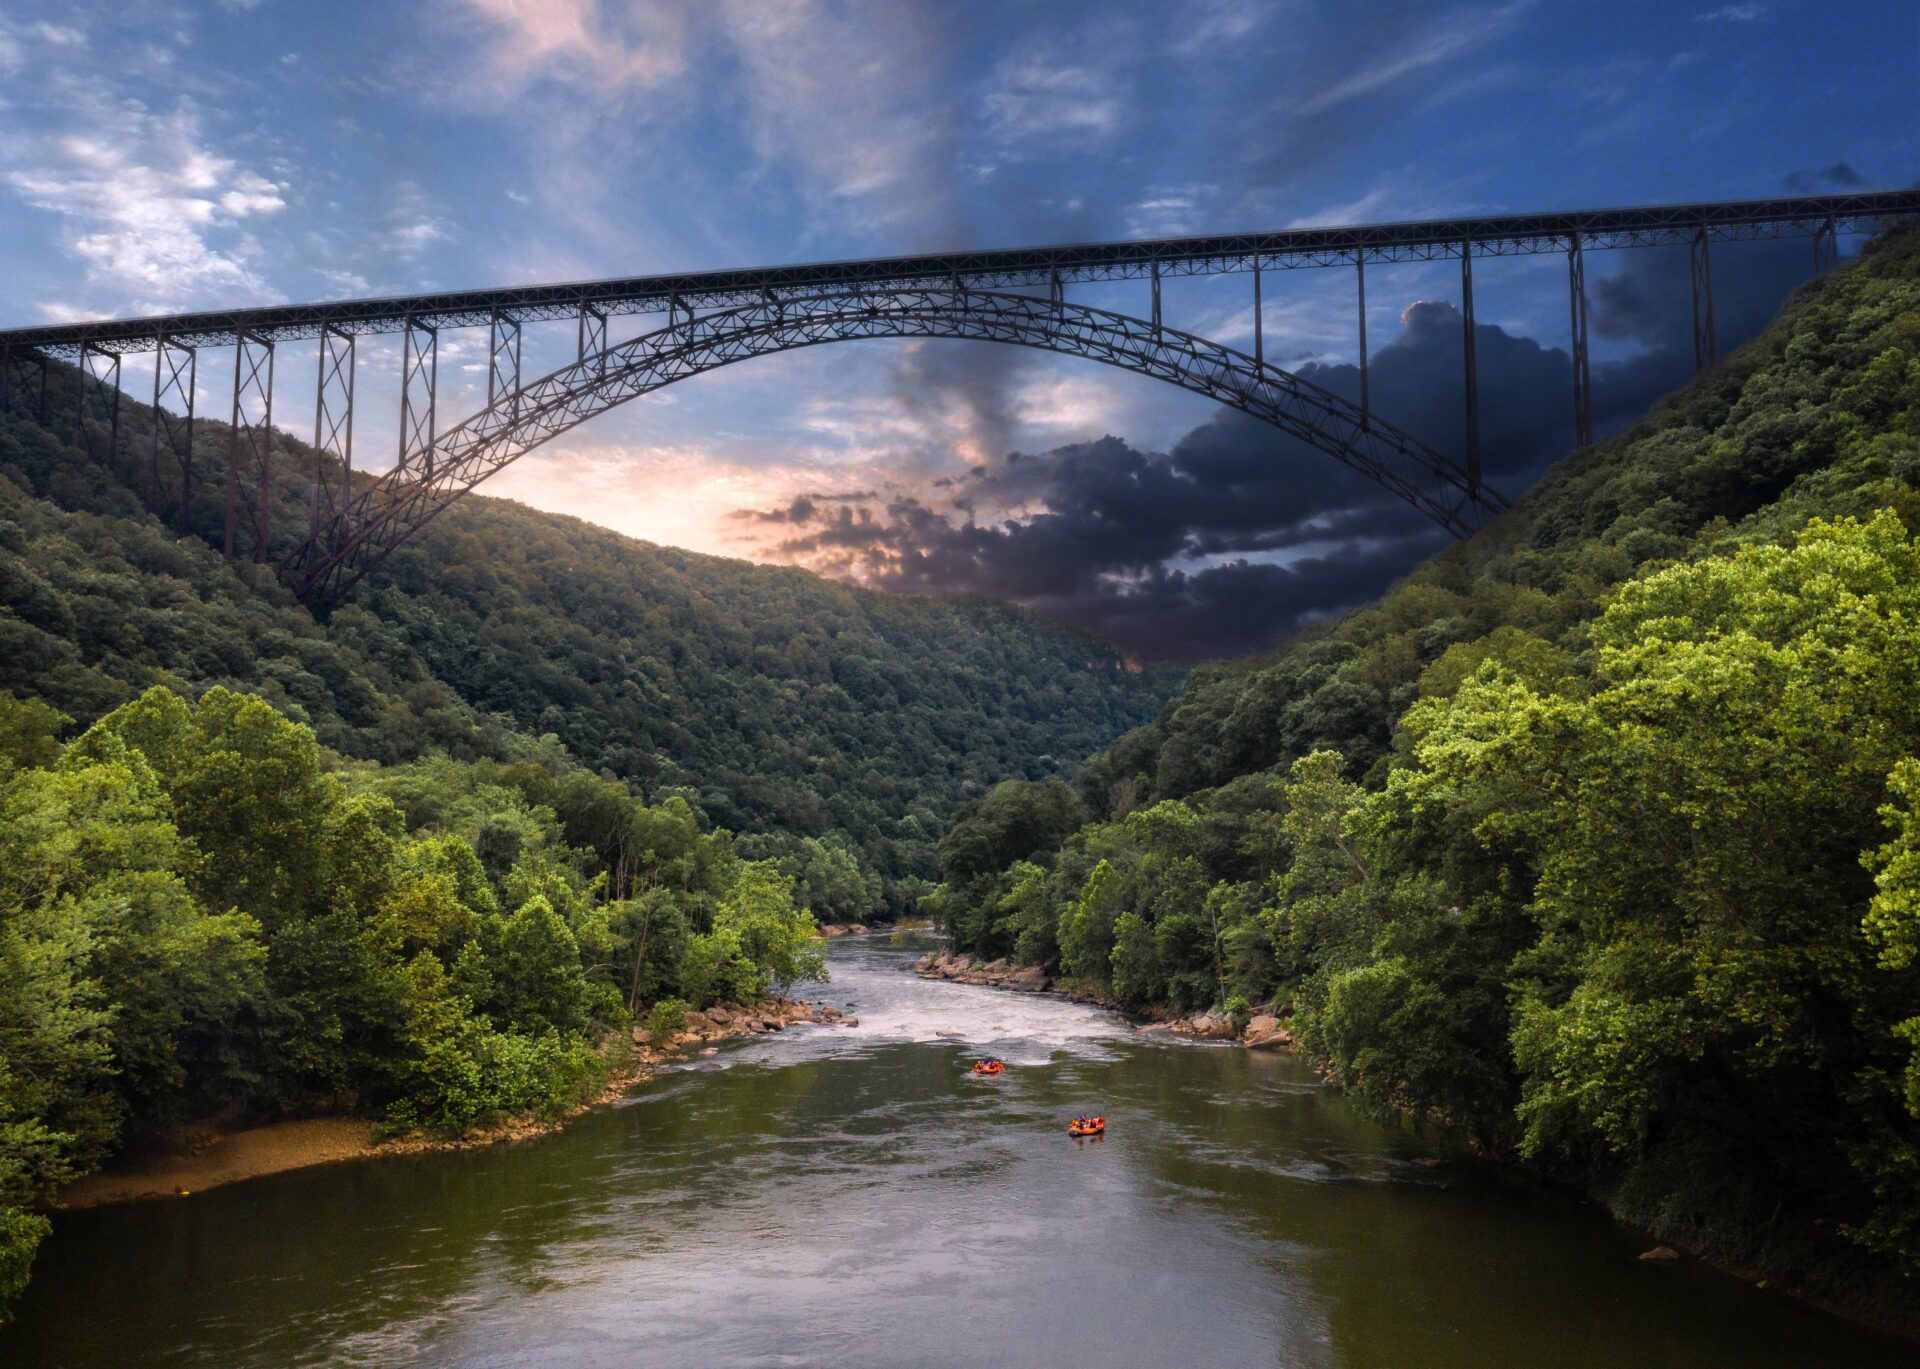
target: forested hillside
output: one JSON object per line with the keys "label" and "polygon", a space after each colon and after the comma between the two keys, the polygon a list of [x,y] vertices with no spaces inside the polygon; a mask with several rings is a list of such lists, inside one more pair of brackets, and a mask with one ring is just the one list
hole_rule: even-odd
{"label": "forested hillside", "polygon": [[1091,980],[1125,1000],[1232,1010],[1272,1001],[1334,1078],[1382,1112],[1465,1133],[1487,1151],[1602,1187],[1620,1212],[1673,1238],[1817,1287],[1875,1285],[1912,1325],[1920,1229],[1920,544],[1920,239],[1908,232],[1796,295],[1770,330],[1622,434],[1565,460],[1510,516],[1438,556],[1369,608],[1312,632],[1274,656],[1196,671],[1162,715],[1083,767],[1077,783],[1006,784],[968,811],[940,844],[945,882],[930,901],[964,946]]}
{"label": "forested hillside", "polygon": [[[578,763],[634,783],[649,795],[681,792],[714,824],[759,837],[758,854],[794,854],[802,838],[830,844],[859,866],[860,882],[821,915],[852,919],[906,910],[937,874],[933,847],[952,808],[1004,778],[1049,775],[1153,715],[1176,676],[1130,670],[1109,646],[1002,604],[891,598],[805,574],[661,548],[503,501],[468,498],[400,552],[330,622],[317,623],[259,567],[220,560],[227,427],[201,422],[191,523],[203,541],[177,538],[140,510],[151,411],[123,399],[119,468],[91,466],[71,444],[71,370],[56,375],[53,421],[44,427],[17,413],[0,417],[0,689],[45,701],[84,724],[159,682],[193,693],[215,684],[260,695],[343,756],[393,763],[440,751],[456,758],[507,757],[527,738],[552,733]],[[311,449],[278,435],[274,554],[305,530]]]}

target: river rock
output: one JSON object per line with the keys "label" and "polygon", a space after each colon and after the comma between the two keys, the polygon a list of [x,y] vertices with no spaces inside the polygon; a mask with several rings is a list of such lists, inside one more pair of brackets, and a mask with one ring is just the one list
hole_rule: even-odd
{"label": "river rock", "polygon": [[1264,1015],[1252,1018],[1242,1038],[1243,1045],[1250,1049],[1288,1049],[1294,1045],[1295,1039],[1292,1033],[1280,1025],[1279,1019],[1271,1015]]}
{"label": "river rock", "polygon": [[1004,979],[1007,987],[1026,992],[1044,992],[1049,985],[1049,980],[1042,967],[1030,966],[1013,971]]}
{"label": "river rock", "polygon": [[1643,1262],[1663,1263],[1677,1261],[1680,1257],[1677,1251],[1667,1245],[1659,1245],[1639,1255],[1638,1259]]}
{"label": "river rock", "polygon": [[1209,1013],[1190,1019],[1186,1026],[1191,1035],[1203,1038],[1216,1039],[1235,1035],[1231,1020]]}

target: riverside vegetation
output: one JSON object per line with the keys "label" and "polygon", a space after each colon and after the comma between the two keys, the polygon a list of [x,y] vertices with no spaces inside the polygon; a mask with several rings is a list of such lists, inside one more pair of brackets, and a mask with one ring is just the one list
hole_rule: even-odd
{"label": "riverside vegetation", "polygon": [[1508,517],[1430,561],[1372,607],[1310,632],[1272,657],[1196,670],[1164,712],[1062,780],[1005,783],[960,815],[940,844],[944,883],[926,902],[965,952],[1045,968],[1128,1002],[1245,1014],[1272,1002],[1329,1075],[1377,1112],[1466,1135],[1487,1153],[1600,1189],[1621,1216],[1687,1245],[1913,1330],[1920,1256],[1920,528],[1920,235],[1880,241],[1859,263],[1801,290],[1770,329],[1625,432],[1567,459]]}
{"label": "riverside vegetation", "polygon": [[[243,1122],[353,1112],[396,1130],[455,1135],[502,1115],[555,1116],[596,1093],[636,1021],[669,1031],[683,1010],[757,996],[819,972],[813,915],[846,923],[909,910],[937,875],[935,844],[953,807],[1008,774],[1042,775],[1152,716],[1172,676],[1129,668],[1112,648],[1005,605],[894,600],[791,572],[670,551],[496,500],[467,499],[329,621],[317,622],[260,567],[219,558],[226,428],[199,424],[192,539],[178,539],[140,509],[151,410],[124,400],[116,462],[94,466],[70,442],[74,373],[57,370],[51,423],[0,413],[0,1311],[25,1285],[53,1191],[135,1142],[214,1115]],[[276,525],[301,529],[312,450],[276,433]]]}

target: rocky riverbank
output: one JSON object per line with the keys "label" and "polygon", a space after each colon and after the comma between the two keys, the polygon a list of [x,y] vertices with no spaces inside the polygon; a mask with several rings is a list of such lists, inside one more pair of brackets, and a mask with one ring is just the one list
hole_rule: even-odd
{"label": "rocky riverbank", "polygon": [[830,1005],[775,996],[749,1006],[730,1004],[686,1012],[683,1029],[657,1041],[642,1027],[602,1040],[600,1051],[611,1069],[602,1091],[556,1118],[510,1117],[454,1139],[417,1133],[381,1139],[368,1118],[337,1116],[285,1121],[235,1129],[215,1122],[184,1129],[167,1143],[119,1157],[107,1168],[68,1183],[49,1206],[54,1210],[74,1210],[143,1199],[186,1196],[237,1181],[329,1163],[380,1156],[456,1150],[519,1141],[554,1133],[581,1114],[619,1098],[663,1069],[684,1062],[694,1050],[717,1050],[719,1042],[810,1025],[859,1027],[859,1018],[844,1016]]}
{"label": "rocky riverbank", "polygon": [[1125,1012],[1140,1020],[1136,1029],[1144,1033],[1159,1032],[1208,1040],[1235,1041],[1248,1049],[1290,1049],[1296,1041],[1279,1016],[1269,1009],[1258,1010],[1241,1030],[1225,1015],[1209,1013],[1183,1017],[1156,1008],[1143,1013],[1114,1001],[1111,996],[1082,983],[1050,977],[1041,967],[1019,966],[1006,959],[983,961],[968,953],[936,953],[928,953],[915,963],[914,971],[922,977],[1019,992],[1059,994],[1070,999]]}

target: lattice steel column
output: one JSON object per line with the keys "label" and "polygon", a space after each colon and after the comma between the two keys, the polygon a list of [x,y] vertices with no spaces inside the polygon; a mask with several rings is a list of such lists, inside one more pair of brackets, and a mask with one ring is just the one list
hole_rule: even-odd
{"label": "lattice steel column", "polygon": [[1814,271],[1816,276],[1828,274],[1838,268],[1837,222],[1831,215],[1816,230],[1813,237]]}
{"label": "lattice steel column", "polygon": [[17,404],[33,415],[38,422],[45,424],[49,366],[46,356],[34,348],[9,346],[0,350],[0,412],[11,412]]}
{"label": "lattice steel column", "polygon": [[1461,248],[1465,402],[1467,457],[1466,466],[1469,488],[1475,490],[1480,487],[1482,470],[1477,375],[1476,335],[1471,262],[1472,256],[1471,245],[1463,244]]}
{"label": "lattice steel column", "polygon": [[1709,245],[1706,229],[1702,227],[1696,231],[1690,246],[1694,348],[1697,374],[1715,361],[1717,354],[1714,323]]}
{"label": "lattice steel column", "polygon": [[578,324],[578,345],[577,360],[583,360],[589,356],[596,355],[606,350],[607,314],[589,305],[582,305],[579,313]]}
{"label": "lattice steel column", "polygon": [[489,327],[489,373],[487,403],[490,408],[499,396],[512,395],[520,389],[521,329],[519,322],[511,316],[497,310],[491,313]]}
{"label": "lattice steel column", "polygon": [[[355,371],[355,336],[329,325],[319,335],[319,373],[316,401],[314,477],[311,492],[311,537],[320,538],[323,529],[336,529],[351,501],[352,418]],[[336,498],[327,468],[330,458],[339,464],[339,494]]]}
{"label": "lattice steel column", "polygon": [[1253,269],[1254,325],[1255,360],[1257,365],[1264,365],[1262,278],[1261,265],[1256,258]]}
{"label": "lattice steel column", "polygon": [[[107,465],[116,461],[120,390],[121,359],[119,354],[93,344],[83,344],[79,356],[79,380],[75,408],[74,445],[83,449],[92,461]],[[92,428],[85,420],[89,399],[97,399],[106,410],[109,431],[104,456],[97,447]]]}
{"label": "lattice steel column", "polygon": [[1594,440],[1592,398],[1588,346],[1588,304],[1584,284],[1584,258],[1580,235],[1570,234],[1569,265],[1571,326],[1571,348],[1574,400],[1575,448],[1590,446]]}
{"label": "lattice steel column", "polygon": [[429,477],[433,469],[437,395],[437,329],[408,316],[404,324],[398,465],[404,468],[415,467]]}
{"label": "lattice steel column", "polygon": [[1157,259],[1151,264],[1151,326],[1156,332],[1162,329],[1162,306],[1160,265]]}
{"label": "lattice steel column", "polygon": [[1363,420],[1370,417],[1369,370],[1370,365],[1367,336],[1367,316],[1364,265],[1364,250],[1355,251],[1358,322],[1359,364],[1359,402]]}
{"label": "lattice steel column", "polygon": [[236,558],[237,517],[243,467],[253,480],[254,492],[250,499],[253,540],[252,560],[263,564],[267,558],[269,528],[270,470],[274,345],[270,340],[242,332],[236,343],[232,414],[226,483],[224,553],[228,562]]}
{"label": "lattice steel column", "polygon": [[[152,426],[147,476],[147,505],[154,516],[163,517],[169,492],[166,486],[178,484],[174,490],[176,526],[182,536],[190,533],[193,460],[194,391],[197,368],[197,349],[163,335],[156,346]],[[162,477],[162,446],[170,458],[165,482]],[[167,409],[169,399],[179,406],[175,413]]]}

